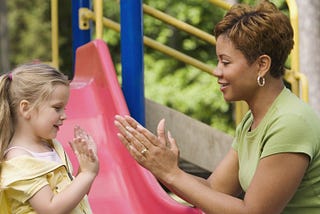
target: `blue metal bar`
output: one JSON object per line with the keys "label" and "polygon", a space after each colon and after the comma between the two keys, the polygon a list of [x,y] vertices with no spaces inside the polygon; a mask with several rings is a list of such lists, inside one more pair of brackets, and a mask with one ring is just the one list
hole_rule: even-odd
{"label": "blue metal bar", "polygon": [[76,50],[78,47],[91,41],[91,28],[87,30],[81,30],[79,27],[79,8],[83,8],[82,7],[90,9],[92,4],[91,5],[91,0],[72,0],[72,51],[73,55],[72,56],[73,66],[73,70],[74,72],[75,56]]}
{"label": "blue metal bar", "polygon": [[143,19],[142,0],[124,0],[120,2],[121,33],[121,50],[122,72],[122,88],[130,113],[137,121],[143,125],[145,124],[145,114],[144,91],[144,75],[143,52]]}

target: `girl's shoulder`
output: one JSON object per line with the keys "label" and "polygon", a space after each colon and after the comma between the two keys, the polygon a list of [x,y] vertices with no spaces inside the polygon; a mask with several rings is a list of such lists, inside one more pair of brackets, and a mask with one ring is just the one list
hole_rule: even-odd
{"label": "girl's shoulder", "polygon": [[24,156],[26,155],[31,157],[33,156],[31,151],[24,147],[20,146],[13,146],[11,147],[6,150],[5,150],[4,154],[5,160],[9,160],[20,156]]}

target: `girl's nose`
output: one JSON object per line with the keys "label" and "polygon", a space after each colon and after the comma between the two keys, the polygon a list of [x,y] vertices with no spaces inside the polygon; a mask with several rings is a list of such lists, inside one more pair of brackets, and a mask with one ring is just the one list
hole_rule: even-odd
{"label": "girl's nose", "polygon": [[60,117],[61,120],[66,120],[67,118],[67,116],[65,112],[63,112]]}

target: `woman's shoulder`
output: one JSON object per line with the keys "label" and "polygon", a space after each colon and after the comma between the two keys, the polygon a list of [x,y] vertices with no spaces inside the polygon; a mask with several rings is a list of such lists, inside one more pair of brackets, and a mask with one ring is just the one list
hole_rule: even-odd
{"label": "woman's shoulder", "polygon": [[307,103],[302,100],[294,94],[288,89],[284,89],[284,90],[274,103],[269,110],[271,112],[267,116],[267,120],[272,123],[275,121],[280,121],[285,123],[289,125],[293,122],[303,124],[303,123],[312,125],[313,126],[320,126],[320,120],[319,116],[311,106]]}

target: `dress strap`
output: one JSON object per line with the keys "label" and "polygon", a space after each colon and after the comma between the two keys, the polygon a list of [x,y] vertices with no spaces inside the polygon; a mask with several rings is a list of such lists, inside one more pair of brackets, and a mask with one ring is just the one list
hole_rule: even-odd
{"label": "dress strap", "polygon": [[10,151],[14,149],[20,149],[25,151],[29,153],[33,156],[34,156],[34,153],[28,149],[24,147],[20,146],[15,146],[11,147],[4,151],[4,155],[5,155]]}

